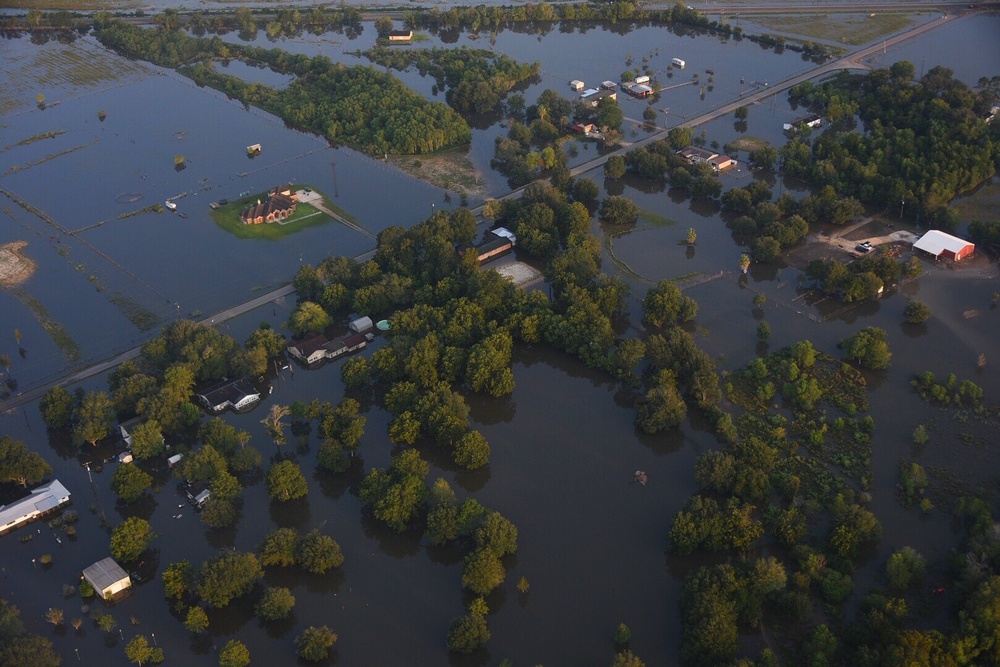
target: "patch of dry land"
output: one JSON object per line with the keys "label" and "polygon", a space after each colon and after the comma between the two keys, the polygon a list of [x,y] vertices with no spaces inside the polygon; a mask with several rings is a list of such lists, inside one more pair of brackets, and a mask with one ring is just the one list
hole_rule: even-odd
{"label": "patch of dry land", "polygon": [[417,178],[436,186],[465,196],[471,199],[484,199],[488,193],[486,181],[469,158],[465,147],[431,155],[409,156],[389,156],[388,160],[403,170]]}
{"label": "patch of dry land", "polygon": [[37,265],[20,251],[28,243],[21,240],[0,245],[0,286],[7,288],[19,285],[32,275]]}
{"label": "patch of dry land", "polygon": [[749,152],[769,146],[769,142],[763,139],[749,135],[744,135],[730,142],[729,145],[733,148],[737,150]]}
{"label": "patch of dry land", "polygon": [[859,14],[817,14],[813,15],[753,16],[751,21],[769,29],[786,33],[858,46],[869,43],[881,37],[901,31],[912,25],[914,19],[904,14],[874,12]]}

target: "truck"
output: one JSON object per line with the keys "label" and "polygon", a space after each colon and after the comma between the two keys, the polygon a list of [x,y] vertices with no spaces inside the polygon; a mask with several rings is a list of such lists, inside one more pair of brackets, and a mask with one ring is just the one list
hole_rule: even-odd
{"label": "truck", "polygon": [[684,69],[686,65],[685,61],[679,58],[672,58],[672,65],[680,69]]}

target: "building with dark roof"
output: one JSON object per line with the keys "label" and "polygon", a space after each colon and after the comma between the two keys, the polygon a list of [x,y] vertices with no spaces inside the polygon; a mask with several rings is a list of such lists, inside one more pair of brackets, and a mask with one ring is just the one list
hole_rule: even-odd
{"label": "building with dark roof", "polygon": [[286,187],[279,186],[268,192],[264,201],[257,199],[257,204],[241,212],[240,219],[243,224],[254,224],[269,223],[284,220],[295,212],[299,196]]}
{"label": "building with dark roof", "polygon": [[229,408],[238,411],[260,401],[260,393],[255,388],[249,378],[242,377],[231,380],[224,380],[197,394],[202,403],[211,411],[217,413]]}

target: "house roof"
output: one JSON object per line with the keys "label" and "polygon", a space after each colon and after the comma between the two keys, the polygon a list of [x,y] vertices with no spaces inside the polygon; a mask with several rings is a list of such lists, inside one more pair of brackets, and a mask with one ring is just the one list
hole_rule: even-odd
{"label": "house roof", "polygon": [[11,504],[0,507],[0,528],[24,516],[37,512],[45,512],[56,508],[64,502],[68,501],[71,494],[57,479],[32,490],[29,495]]}
{"label": "house roof", "polygon": [[90,566],[83,571],[83,576],[96,588],[102,591],[130,577],[113,558],[108,557]]}
{"label": "house roof", "polygon": [[229,402],[235,404],[243,398],[249,395],[259,395],[259,393],[252,385],[249,378],[243,377],[230,380],[224,380],[198,394],[205,402],[211,406],[219,406]]}
{"label": "house roof", "polygon": [[353,328],[362,329],[371,329],[374,325],[372,319],[368,316],[364,316],[355,319],[351,321],[349,326]]}
{"label": "house roof", "polygon": [[322,349],[330,340],[323,334],[317,334],[309,338],[298,340],[293,340],[289,345],[289,349],[296,348],[304,357],[308,357],[318,350]]}
{"label": "house roof", "polygon": [[719,155],[718,153],[694,146],[689,146],[678,152],[682,157],[687,159],[694,158],[698,158],[706,161],[715,158]]}
{"label": "house roof", "polygon": [[241,213],[241,220],[253,220],[259,217],[266,217],[271,213],[277,211],[295,211],[297,196],[293,194],[284,194],[289,190],[280,186],[267,193],[265,200],[247,209]]}
{"label": "house roof", "polygon": [[365,334],[361,333],[357,333],[350,336],[348,336],[342,339],[342,343],[348,347],[354,347],[363,343],[367,343],[367,338]]}
{"label": "house roof", "polygon": [[914,248],[924,251],[935,256],[939,256],[942,252],[947,251],[956,254],[972,243],[938,230],[931,230],[922,236],[918,241],[913,244]]}

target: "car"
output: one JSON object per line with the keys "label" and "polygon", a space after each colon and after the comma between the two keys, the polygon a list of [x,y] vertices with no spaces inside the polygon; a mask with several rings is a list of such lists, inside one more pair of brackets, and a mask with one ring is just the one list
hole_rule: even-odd
{"label": "car", "polygon": [[855,251],[862,253],[866,253],[872,250],[872,245],[870,242],[866,241],[855,246]]}

